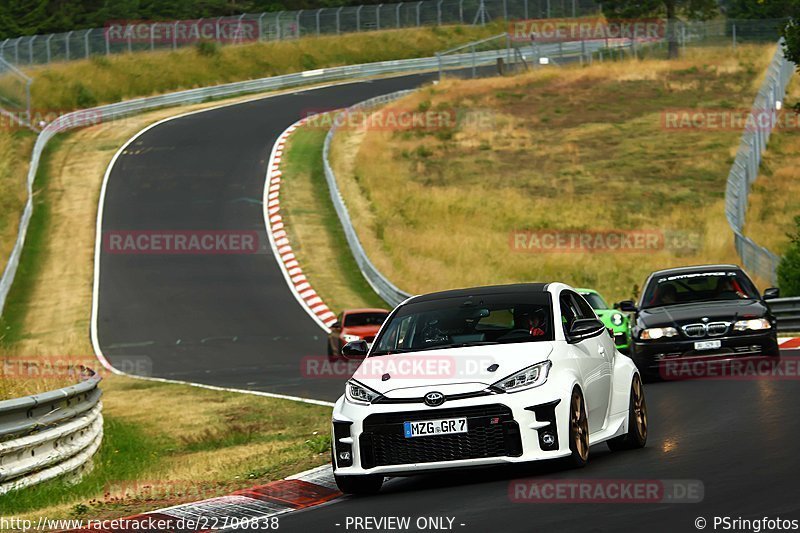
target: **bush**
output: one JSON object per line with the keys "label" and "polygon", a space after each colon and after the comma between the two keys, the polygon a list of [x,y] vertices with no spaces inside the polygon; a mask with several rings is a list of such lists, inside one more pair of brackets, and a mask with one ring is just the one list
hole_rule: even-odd
{"label": "bush", "polygon": [[98,101],[92,90],[79,81],[73,87],[75,98],[75,103],[78,109],[84,109],[96,106]]}
{"label": "bush", "polygon": [[197,53],[202,56],[207,57],[214,57],[220,54],[220,44],[214,41],[198,41],[195,46]]}
{"label": "bush", "polygon": [[800,296],[800,216],[795,216],[794,221],[796,227],[794,234],[789,234],[791,241],[791,245],[781,260],[777,270],[778,284],[781,291],[781,296],[789,297]]}

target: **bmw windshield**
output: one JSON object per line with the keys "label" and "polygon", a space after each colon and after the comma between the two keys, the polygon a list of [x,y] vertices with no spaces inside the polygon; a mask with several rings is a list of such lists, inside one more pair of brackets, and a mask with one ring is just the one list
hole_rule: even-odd
{"label": "bmw windshield", "polygon": [[391,317],[376,341],[372,355],[381,355],[426,350],[494,344],[547,341],[553,340],[554,334],[551,302],[549,293],[502,293],[475,297],[455,297],[409,303],[399,308]]}
{"label": "bmw windshield", "polygon": [[642,308],[648,308],[706,301],[722,300],[755,299],[759,297],[757,292],[751,281],[739,271],[715,271],[713,272],[698,272],[664,276],[653,278],[648,285],[642,300]]}

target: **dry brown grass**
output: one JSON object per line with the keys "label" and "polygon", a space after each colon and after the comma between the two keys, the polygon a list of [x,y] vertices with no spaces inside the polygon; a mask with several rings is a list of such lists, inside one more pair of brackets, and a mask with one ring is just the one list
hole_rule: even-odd
{"label": "dry brown grass", "polygon": [[[478,118],[463,120],[455,128],[432,131],[354,131],[336,136],[333,158],[360,237],[375,265],[391,279],[410,293],[455,287],[532,280],[555,280],[600,289],[612,301],[630,296],[651,270],[678,265],[737,260],[723,210],[724,185],[741,133],[732,131],[664,130],[660,122],[663,109],[692,107],[749,108],[775,47],[771,46],[742,46],[734,53],[728,48],[692,50],[678,61],[648,60],[542,70],[518,76],[474,81],[449,81],[425,89],[390,107],[414,110],[456,110]],[[512,230],[544,230],[590,231],[650,229],[663,232],[669,240],[687,238],[690,246],[640,253],[519,253],[509,245]],[[489,112],[489,127],[480,120]]]}
{"label": "dry brown grass", "polygon": [[[783,115],[787,128],[778,130],[771,135],[767,150],[764,155],[759,176],[752,188],[746,220],[745,234],[755,239],[757,243],[778,254],[784,253],[791,239],[786,235],[794,232],[793,217],[800,215],[800,131],[797,112],[784,109]],[[787,107],[800,103],[800,82],[795,75],[788,89],[785,103]]]}

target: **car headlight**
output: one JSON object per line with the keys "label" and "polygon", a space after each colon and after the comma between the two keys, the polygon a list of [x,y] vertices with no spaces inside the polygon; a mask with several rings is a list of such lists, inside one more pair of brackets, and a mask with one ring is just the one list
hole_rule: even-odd
{"label": "car headlight", "polygon": [[763,318],[757,319],[740,320],[734,323],[733,329],[736,331],[741,331],[754,330],[754,331],[771,329],[772,326],[768,320]]}
{"label": "car headlight", "polygon": [[620,326],[623,322],[623,315],[619,313],[615,313],[613,314],[612,314],[610,319],[613,325],[618,326]]}
{"label": "car headlight", "polygon": [[362,338],[357,335],[347,334],[342,334],[342,338],[346,343],[358,341]]}
{"label": "car headlight", "polygon": [[367,405],[380,396],[378,393],[368,388],[353,380],[349,380],[346,384],[345,395],[346,400],[352,403],[362,405]]}
{"label": "car headlight", "polygon": [[547,379],[551,365],[550,360],[534,365],[507,377],[495,383],[493,387],[499,388],[506,392],[515,392],[539,386],[545,383]]}
{"label": "car headlight", "polygon": [[659,339],[665,337],[673,337],[678,335],[677,330],[673,327],[666,327],[664,328],[651,328],[645,329],[641,332],[640,339],[645,340],[654,340]]}

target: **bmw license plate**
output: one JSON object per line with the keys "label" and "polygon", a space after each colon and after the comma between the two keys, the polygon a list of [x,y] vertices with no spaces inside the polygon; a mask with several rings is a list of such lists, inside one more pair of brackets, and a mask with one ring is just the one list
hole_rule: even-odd
{"label": "bmw license plate", "polygon": [[467,418],[454,418],[452,419],[444,419],[428,421],[404,422],[404,434],[406,438],[447,434],[467,433]]}
{"label": "bmw license plate", "polygon": [[711,341],[699,341],[694,343],[695,350],[706,350],[717,349],[721,347],[721,340],[713,340]]}

